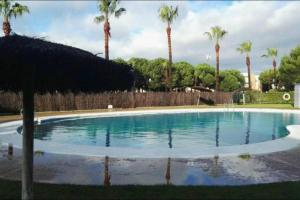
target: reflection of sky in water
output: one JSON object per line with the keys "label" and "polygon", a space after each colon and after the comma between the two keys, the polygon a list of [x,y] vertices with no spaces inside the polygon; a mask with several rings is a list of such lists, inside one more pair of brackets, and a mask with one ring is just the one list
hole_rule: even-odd
{"label": "reflection of sky in water", "polygon": [[[236,157],[232,158],[227,158],[218,163],[217,166],[213,163],[214,158],[194,162],[195,166],[191,166],[184,162],[178,162],[175,160],[171,159],[170,166],[170,184],[175,185],[238,185],[262,183],[277,181],[278,176],[276,174],[277,172],[269,168],[260,161],[253,159],[245,161]],[[167,184],[167,180],[166,176],[167,170],[167,157],[166,159],[148,160],[143,159],[139,160],[126,162],[120,161],[109,161],[110,163],[108,172],[111,177],[111,185],[126,185],[130,184],[151,185],[156,185]],[[243,164],[243,170],[235,165],[241,161]],[[104,168],[102,168],[103,177],[105,177]],[[249,167],[245,167],[244,164],[249,164]],[[253,163],[258,164],[257,168]],[[215,174],[213,170],[218,171]]]}
{"label": "reflection of sky in water", "polygon": [[282,137],[287,134],[286,125],[295,124],[300,124],[300,115],[279,113],[218,112],[220,113],[195,113],[131,116],[96,118],[83,118],[71,120],[62,120],[40,125],[36,127],[35,138],[43,140],[49,140],[60,143],[79,144],[98,146],[115,147],[154,148],[183,148],[187,146],[196,148],[218,146],[222,146],[246,144],[270,140]]}
{"label": "reflection of sky in water", "polygon": [[[106,181],[111,185],[163,185],[167,184],[168,158],[154,159],[126,159],[90,157],[50,154],[46,153],[35,157],[35,166],[40,173],[36,178],[37,181],[49,181],[53,183],[85,184],[96,185],[103,185]],[[263,183],[294,180],[299,180],[300,175],[297,163],[291,164],[291,159],[295,159],[299,153],[299,151],[285,161],[288,165],[282,163],[286,156],[280,158],[273,155],[270,158],[266,157],[252,157],[248,160],[242,159],[238,157],[219,157],[216,166],[215,158],[199,159],[175,159],[171,158],[169,167],[170,171],[170,184],[175,185],[239,185]],[[9,167],[14,161],[13,169],[19,168],[22,166],[17,164],[21,161],[21,156],[9,161]],[[15,173],[11,174],[11,178],[19,179],[21,169]],[[7,169],[1,168],[0,173],[7,174]],[[7,157],[1,157],[0,162],[7,160]],[[270,161],[275,164],[270,166]],[[105,177],[109,177],[109,179],[105,181]]]}
{"label": "reflection of sky in water", "polygon": [[186,179],[181,182],[177,183],[179,185],[234,185],[239,184],[237,185],[243,184],[243,181],[238,179],[236,176],[236,178],[233,176],[227,176],[224,174],[220,172],[220,174],[216,177],[212,176],[207,172],[205,172],[198,168],[199,169],[194,168],[190,168],[186,170]]}

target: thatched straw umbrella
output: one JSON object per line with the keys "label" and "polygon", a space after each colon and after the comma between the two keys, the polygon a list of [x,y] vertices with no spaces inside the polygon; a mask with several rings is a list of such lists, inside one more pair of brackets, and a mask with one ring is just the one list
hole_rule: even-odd
{"label": "thatched straw umbrella", "polygon": [[121,66],[112,62],[108,62],[88,52],[75,48],[49,42],[43,40],[14,35],[9,37],[0,38],[0,90],[12,90],[16,91],[23,90],[23,153],[22,176],[22,199],[33,199],[33,159],[34,107],[34,92],[38,91],[42,92],[59,90],[60,91],[86,91],[121,90],[129,89],[133,85],[133,80],[130,69],[125,66]]}
{"label": "thatched straw umbrella", "polygon": [[28,66],[35,67],[35,78],[34,80],[35,90],[39,92],[53,92],[57,90],[62,92],[66,91],[81,92],[97,92],[101,91],[130,90],[133,84],[133,78],[131,69],[126,65],[117,64],[96,56],[89,52],[75,48],[59,44],[49,42],[39,39],[35,39],[16,35],[14,36],[0,38],[0,89],[7,89],[17,91],[23,86],[22,82],[24,74],[20,72],[28,73]]}

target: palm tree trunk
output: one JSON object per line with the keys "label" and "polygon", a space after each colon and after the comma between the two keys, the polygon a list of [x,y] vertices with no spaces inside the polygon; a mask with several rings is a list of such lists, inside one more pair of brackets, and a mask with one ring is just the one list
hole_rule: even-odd
{"label": "palm tree trunk", "polygon": [[248,73],[248,86],[251,91],[252,89],[251,76],[251,72],[250,57],[248,56],[246,56],[246,62]]}
{"label": "palm tree trunk", "polygon": [[33,144],[34,122],[34,100],[33,77],[33,70],[31,66],[25,71],[24,76],[23,93],[23,143],[22,150],[23,148],[22,154],[23,158],[22,171],[22,200],[29,200],[33,199],[33,150],[34,142]]}
{"label": "palm tree trunk", "polygon": [[219,62],[220,56],[220,48],[219,44],[217,44],[215,45],[216,57],[216,72],[215,76],[216,82],[216,91],[219,91],[220,89],[219,73],[219,68],[220,60]]}
{"label": "palm tree trunk", "polygon": [[8,17],[4,17],[3,24],[3,28],[4,36],[9,36],[11,32],[11,28],[10,23],[8,19]]}
{"label": "palm tree trunk", "polygon": [[107,19],[104,24],[104,32],[105,46],[104,44],[105,52],[105,59],[108,60],[109,60],[109,45],[110,29],[110,25]]}
{"label": "palm tree trunk", "polygon": [[276,61],[277,60],[273,59],[273,68],[274,78],[274,82],[275,90],[277,88],[277,84],[276,75]]}
{"label": "palm tree trunk", "polygon": [[171,28],[169,25],[166,30],[167,31],[168,43],[168,52],[169,56],[168,71],[167,80],[168,86],[170,91],[172,91],[172,80],[171,82],[172,78],[172,52],[171,37]]}

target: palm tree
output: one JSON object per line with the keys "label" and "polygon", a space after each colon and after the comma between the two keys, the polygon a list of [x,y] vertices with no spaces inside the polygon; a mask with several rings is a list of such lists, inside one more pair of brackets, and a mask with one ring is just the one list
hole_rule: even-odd
{"label": "palm tree", "polygon": [[271,58],[273,59],[273,69],[274,77],[273,82],[275,86],[275,89],[277,85],[276,74],[276,58],[278,54],[278,50],[275,48],[268,48],[267,50],[267,54],[262,55],[262,57]]}
{"label": "palm tree", "polygon": [[169,6],[163,5],[159,10],[159,16],[162,21],[167,23],[167,27],[166,29],[168,41],[168,48],[169,60],[167,74],[167,84],[169,87],[171,92],[172,87],[171,84],[172,77],[171,79],[172,73],[172,54],[171,35],[171,25],[174,21],[178,15],[178,6],[177,6],[174,8],[173,6]]}
{"label": "palm tree", "polygon": [[13,15],[16,19],[17,16],[22,16],[25,12],[29,14],[29,10],[27,6],[22,5],[18,3],[16,3],[12,5],[12,0],[1,0],[0,3],[0,13],[3,17],[3,31],[5,36],[9,36],[11,32],[11,26],[9,21]]}
{"label": "palm tree", "polygon": [[220,40],[224,38],[224,37],[227,33],[228,32],[224,30],[219,26],[213,26],[215,27],[211,27],[211,31],[209,32],[205,32],[204,34],[208,36],[210,40],[215,42],[216,60],[216,75],[215,73],[216,79],[216,89],[218,92],[220,88],[219,75],[219,68],[220,60],[219,62],[220,54],[220,46],[219,44]]}
{"label": "palm tree", "polygon": [[125,8],[117,8],[118,4],[119,4],[119,0],[99,0],[99,4],[98,6],[100,11],[102,15],[95,17],[94,21],[98,24],[102,22],[104,22],[104,27],[105,51],[105,59],[108,60],[109,60],[109,37],[111,37],[110,30],[110,25],[109,20],[111,15],[113,15],[117,18],[118,18],[126,11]]}
{"label": "palm tree", "polygon": [[252,47],[252,43],[251,41],[248,41],[241,43],[239,47],[237,49],[241,54],[245,53],[246,55],[246,62],[248,73],[248,83],[250,91],[252,89],[251,80],[251,70],[250,59],[250,55],[249,55],[251,51]]}

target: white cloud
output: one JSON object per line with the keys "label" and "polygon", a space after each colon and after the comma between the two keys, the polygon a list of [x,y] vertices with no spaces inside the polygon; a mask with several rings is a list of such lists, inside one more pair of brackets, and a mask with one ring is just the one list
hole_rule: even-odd
{"label": "white cloud", "polygon": [[[214,45],[202,34],[212,26],[219,25],[229,32],[221,43],[221,68],[233,68],[245,71],[244,56],[235,51],[239,43],[248,40],[253,41],[252,62],[253,71],[258,72],[271,66],[271,62],[260,57],[268,47],[277,47],[281,56],[287,53],[299,43],[300,20],[300,2],[268,2],[248,1],[234,2],[229,5],[215,2],[216,6],[206,2],[190,2],[182,1],[178,2],[122,1],[121,6],[127,9],[126,14],[118,19],[111,18],[111,29],[112,37],[110,41],[110,48],[111,58],[122,57],[127,59],[131,57],[144,57],[148,58],[167,57],[167,40],[165,26],[158,18],[158,9],[163,4],[179,5],[179,16],[172,28],[174,61],[185,60],[194,64],[206,62],[205,55],[210,53],[213,59],[209,62],[214,65]],[[30,15],[13,22],[16,28],[16,32],[35,35],[47,35],[50,40],[78,47],[94,52],[103,52],[103,24],[98,25],[93,22],[94,16],[98,15],[96,1],[52,2],[33,1],[28,3],[32,11]],[[40,24],[45,23],[45,28]]]}

